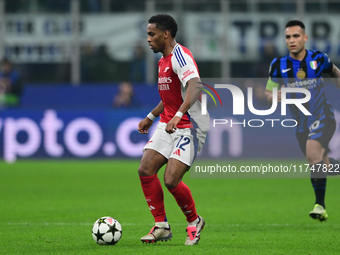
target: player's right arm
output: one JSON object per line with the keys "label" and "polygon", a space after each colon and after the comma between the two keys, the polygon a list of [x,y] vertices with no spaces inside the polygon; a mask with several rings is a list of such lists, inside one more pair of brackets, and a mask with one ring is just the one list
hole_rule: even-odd
{"label": "player's right arm", "polygon": [[331,70],[331,75],[334,79],[335,77],[334,81],[335,85],[340,89],[340,72],[339,68],[335,65],[333,63],[332,72]]}
{"label": "player's right arm", "polygon": [[159,104],[141,121],[138,125],[138,131],[142,134],[147,134],[149,129],[153,123],[153,121],[154,117],[158,117],[163,111],[164,109],[162,99]]}
{"label": "player's right arm", "polygon": [[333,81],[338,88],[340,89],[340,71],[338,67],[333,63],[332,63],[330,59],[327,55],[328,54],[321,53],[324,60],[323,63],[323,67],[324,67],[323,71],[326,73],[330,73],[330,74],[333,79]]}

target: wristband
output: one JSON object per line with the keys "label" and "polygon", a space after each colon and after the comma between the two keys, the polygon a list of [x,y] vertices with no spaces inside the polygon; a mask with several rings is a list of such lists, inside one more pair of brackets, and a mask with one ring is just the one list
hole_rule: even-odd
{"label": "wristband", "polygon": [[174,115],[181,118],[183,117],[183,113],[179,111],[176,111],[178,112]]}
{"label": "wristband", "polygon": [[153,115],[151,111],[147,116],[147,117],[152,121],[157,117]]}

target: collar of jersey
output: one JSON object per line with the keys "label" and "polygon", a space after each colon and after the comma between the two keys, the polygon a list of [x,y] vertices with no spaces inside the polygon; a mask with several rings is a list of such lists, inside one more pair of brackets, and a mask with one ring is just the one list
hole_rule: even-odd
{"label": "collar of jersey", "polygon": [[288,58],[292,61],[297,62],[301,62],[305,60],[308,54],[308,50],[306,49],[305,48],[306,53],[304,57],[301,61],[299,60],[298,60],[291,58],[290,54],[288,54]]}

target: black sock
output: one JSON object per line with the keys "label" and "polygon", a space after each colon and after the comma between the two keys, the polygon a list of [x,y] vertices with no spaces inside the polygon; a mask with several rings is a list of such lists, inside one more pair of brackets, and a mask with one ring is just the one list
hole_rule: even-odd
{"label": "black sock", "polygon": [[315,203],[321,205],[325,208],[325,197],[326,187],[327,177],[327,173],[322,171],[323,169],[323,161],[313,165],[310,165],[311,169],[311,182],[313,186],[316,200]]}
{"label": "black sock", "polygon": [[329,157],[330,168],[329,169],[327,173],[327,175],[331,175],[329,176],[335,175],[339,175],[340,173],[340,163],[339,161],[334,159],[334,158]]}

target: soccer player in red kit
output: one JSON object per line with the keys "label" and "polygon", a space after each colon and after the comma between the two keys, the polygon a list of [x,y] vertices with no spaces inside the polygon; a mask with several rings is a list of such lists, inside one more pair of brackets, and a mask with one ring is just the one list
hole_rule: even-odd
{"label": "soccer player in red kit", "polygon": [[147,27],[147,40],[151,49],[156,53],[160,51],[163,55],[158,64],[158,88],[161,99],[160,103],[138,124],[138,131],[142,134],[146,134],[156,117],[160,116],[160,121],[154,134],[144,148],[144,151],[138,171],[143,191],[150,210],[155,220],[155,225],[151,230],[149,234],[141,238],[142,242],[154,243],[153,242],[170,240],[173,235],[167,220],[164,204],[163,190],[157,174],[160,168],[166,164],[164,175],[164,184],[173,196],[186,217],[188,224],[185,245],[193,245],[199,242],[201,232],[205,224],[203,218],[197,214],[195,204],[190,189],[182,180],[183,176],[190,168],[198,152],[203,146],[209,126],[209,114],[201,115],[201,104],[199,100],[201,89],[200,79],[196,63],[190,51],[176,42],[177,24],[173,17],[166,14],[159,14],[150,18]]}

